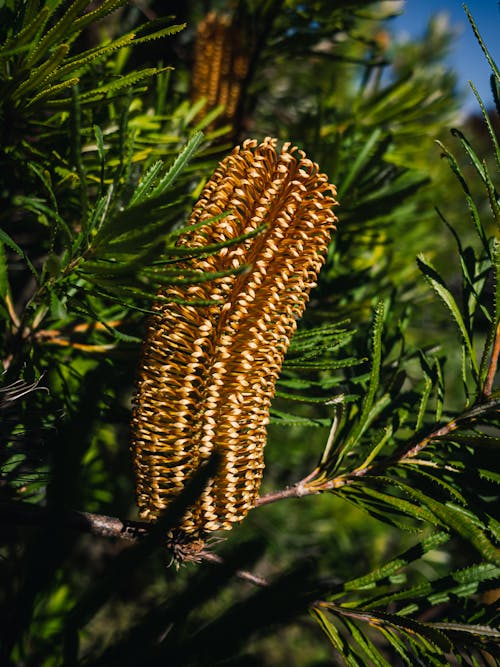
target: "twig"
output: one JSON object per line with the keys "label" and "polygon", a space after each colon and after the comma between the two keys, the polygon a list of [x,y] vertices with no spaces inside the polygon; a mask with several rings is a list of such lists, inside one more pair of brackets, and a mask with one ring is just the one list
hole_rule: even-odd
{"label": "twig", "polygon": [[264,505],[288,498],[298,498],[317,494],[344,486],[364,476],[377,474],[398,463],[406,463],[415,458],[431,441],[448,436],[459,428],[465,422],[473,422],[487,411],[500,408],[500,398],[489,398],[488,400],[474,406],[459,416],[435,428],[429,433],[417,440],[411,442],[388,458],[376,462],[369,466],[356,469],[333,478],[328,479],[324,470],[320,466],[306,477],[295,484],[285,489],[269,493],[259,498],[256,502],[256,506]]}
{"label": "twig", "polygon": [[322,488],[313,487],[309,485],[319,471],[317,467],[315,470],[306,477],[295,484],[284,489],[266,494],[258,498],[255,503],[255,507],[264,505],[288,498],[298,498],[306,496],[318,494],[322,491]]}
{"label": "twig", "polygon": [[[18,525],[38,525],[52,521],[63,522],[66,526],[101,537],[112,538],[135,542],[144,537],[148,533],[151,523],[127,520],[122,520],[116,517],[72,510],[54,516],[48,509],[25,502],[17,501],[0,502],[0,523],[8,523]],[[240,579],[257,586],[264,587],[269,584],[266,580],[245,570],[238,570],[235,574]],[[225,562],[221,557],[207,550],[203,550],[197,555],[197,559],[222,566]]]}
{"label": "twig", "polygon": [[[253,584],[257,586],[264,587],[269,586],[268,582],[264,579],[245,570],[237,570],[235,574],[238,578]],[[199,558],[204,561],[214,563],[220,565],[224,565],[224,560],[220,556],[209,551],[204,550],[199,554]]]}
{"label": "twig", "polygon": [[487,397],[491,394],[493,385],[494,378],[497,370],[498,364],[498,360],[500,352],[500,320],[497,325],[494,344],[492,352],[486,380],[483,390],[483,396]]}
{"label": "twig", "polygon": [[148,532],[149,524],[144,522],[124,520],[114,517],[72,510],[68,510],[56,516],[46,508],[24,502],[14,501],[0,503],[0,522],[20,525],[28,525],[39,524],[55,520],[64,522],[66,526],[98,536],[110,538],[117,538],[129,541],[135,541],[142,537]]}

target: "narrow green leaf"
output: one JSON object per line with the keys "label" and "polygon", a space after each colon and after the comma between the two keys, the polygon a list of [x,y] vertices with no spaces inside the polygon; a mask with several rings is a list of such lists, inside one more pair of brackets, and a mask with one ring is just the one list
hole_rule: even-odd
{"label": "narrow green leaf", "polygon": [[43,214],[50,220],[54,221],[59,229],[63,232],[68,242],[71,243],[73,238],[73,234],[69,226],[63,218],[58,213],[42,202],[34,199],[22,196],[18,196],[16,200],[25,210],[29,210],[36,214]]}
{"label": "narrow green leaf", "polygon": [[415,427],[415,431],[418,432],[422,428],[427,409],[428,402],[430,397],[433,386],[432,381],[429,376],[425,376],[425,382],[424,389],[421,395],[419,405],[418,413]]}
{"label": "narrow green leaf", "polygon": [[106,83],[100,85],[96,88],[82,94],[81,99],[81,103],[93,103],[105,96],[118,93],[150,78],[167,69],[168,68],[161,68],[147,67],[142,69],[133,71],[128,74],[119,77]]}
{"label": "narrow green leaf", "polygon": [[[231,211],[226,211],[212,217],[207,220],[203,220],[197,223],[193,224],[188,223],[181,227],[170,231],[168,236],[169,242],[173,242],[176,239],[185,235],[189,235],[193,232],[209,225],[212,225],[221,220],[231,215]],[[259,231],[269,228],[265,224],[259,227]],[[161,201],[163,196],[157,198]],[[163,260],[158,260],[160,264]]]}
{"label": "narrow green leaf", "polygon": [[352,638],[360,648],[364,660],[363,664],[372,665],[375,667],[391,667],[391,663],[387,662],[383,657],[381,653],[377,650],[375,646],[365,634],[363,634],[356,624],[347,618],[342,618],[343,621]]}
{"label": "narrow green leaf", "polygon": [[327,397],[313,397],[309,395],[294,393],[290,393],[279,390],[274,393],[277,397],[292,401],[309,404],[323,404],[323,405],[331,403],[331,396]]}
{"label": "narrow green leaf", "polygon": [[[494,483],[500,485],[500,473],[497,473],[493,471],[484,469],[485,468],[478,468],[478,472],[479,474],[482,478]],[[498,444],[500,447],[500,442]]]}
{"label": "narrow green leaf", "polygon": [[469,334],[461,313],[459,308],[452,294],[446,285],[443,279],[429,261],[426,261],[422,254],[417,259],[417,263],[425,278],[435,292],[439,297],[451,314],[457,326],[469,354],[469,360],[477,377],[479,370],[475,354]]}
{"label": "narrow green leaf", "polygon": [[47,85],[47,80],[50,75],[55,72],[60,64],[66,56],[69,50],[69,44],[61,44],[47,60],[43,64],[31,71],[30,75],[26,81],[17,87],[13,94],[13,99],[19,99],[28,92],[35,89],[43,84]]}
{"label": "narrow green leaf", "polygon": [[74,0],[63,15],[48,31],[35,47],[26,60],[26,67],[31,68],[39,61],[47,55],[52,46],[63,40],[67,40],[72,31],[71,29],[75,22],[76,17],[86,6],[85,0]]}
{"label": "narrow green leaf", "polygon": [[140,36],[141,30],[141,26],[136,31],[138,36],[134,39],[133,44],[135,45],[147,43],[168,36],[174,35],[185,29],[187,25],[186,23],[171,25],[161,28],[156,29],[156,27],[162,24],[166,21],[171,20],[167,17],[154,21],[153,19],[144,25],[150,31],[147,35]]}
{"label": "narrow green leaf", "polygon": [[453,128],[451,131],[452,136],[458,138],[461,145],[464,150],[470,159],[471,163],[475,168],[480,177],[484,182],[485,176],[484,166],[481,159],[477,154],[463,133],[457,128]]}
{"label": "narrow green leaf", "polygon": [[450,622],[433,622],[432,626],[441,630],[456,632],[460,633],[471,634],[479,638],[493,638],[500,642],[500,630],[489,626],[482,625],[466,624]]}
{"label": "narrow green leaf", "polygon": [[460,183],[461,186],[466,198],[466,202],[476,231],[485,249],[488,249],[488,242],[483,228],[478,210],[473,198],[466,179],[457,161],[453,155],[440,141],[436,141],[442,150],[442,154],[446,157],[451,168]]}
{"label": "narrow green leaf", "polygon": [[414,667],[414,656],[411,656],[407,645],[402,640],[399,634],[391,628],[379,626],[378,631],[384,636],[388,643],[400,657],[405,665],[409,667]]}
{"label": "narrow green leaf", "polygon": [[371,626],[376,629],[382,626],[394,628],[408,636],[418,639],[431,653],[435,652],[439,654],[442,651],[449,652],[451,648],[451,643],[444,633],[434,628],[428,623],[424,623],[398,615],[377,610],[366,611],[360,608],[352,609],[330,603],[324,602],[322,604],[333,613],[355,619],[367,623]]}
{"label": "narrow green leaf", "polygon": [[375,311],[372,335],[372,351],[370,376],[368,389],[363,401],[361,414],[359,420],[359,429],[360,431],[371,411],[379,384],[382,355],[382,335],[384,323],[384,316],[385,310],[383,301],[379,301],[376,307]]}
{"label": "narrow green leaf", "polygon": [[3,242],[0,241],[0,296],[4,301],[9,291],[9,286],[7,266],[7,260],[6,256]]}
{"label": "narrow green leaf", "polygon": [[498,196],[487,167],[486,162],[479,157],[461,131],[457,129],[453,129],[452,132],[453,136],[458,137],[461,144],[487,189],[488,195],[490,202],[491,209],[494,215],[496,223],[500,226],[500,208],[498,202]]}
{"label": "narrow green leaf", "polygon": [[[411,470],[412,475],[420,476],[424,481],[428,481],[431,485],[435,485],[439,487],[444,491],[448,497],[463,505],[467,505],[467,501],[461,493],[454,487],[443,479],[441,470],[437,470],[435,475],[420,466],[413,463],[408,463],[409,466]],[[435,495],[434,491],[431,495]]]}
{"label": "narrow green leaf", "polygon": [[130,207],[140,203],[149,195],[154,183],[158,176],[164,164],[162,160],[158,160],[147,170],[140,180],[128,205]]}
{"label": "narrow green leaf", "polygon": [[44,26],[49,18],[50,12],[49,7],[45,6],[39,9],[36,16],[23,27],[19,32],[8,39],[0,48],[0,59],[10,57],[12,51],[20,51],[23,47],[28,48],[34,40],[35,36]]}
{"label": "narrow green leaf", "polygon": [[368,160],[382,134],[382,129],[378,127],[371,132],[371,134],[362,148],[357,154],[342,182],[339,187],[338,196],[340,200],[349,189],[351,185],[358,176],[365,166],[366,161]]}
{"label": "narrow green leaf", "polygon": [[147,266],[140,274],[148,277],[158,285],[182,285],[201,284],[208,281],[229,276],[239,275],[246,272],[247,267],[241,266],[234,269],[231,268],[224,271],[212,272],[206,272],[197,270],[189,271],[161,271],[148,269]]}
{"label": "narrow green leaf", "polygon": [[442,531],[438,531],[425,538],[419,543],[405,551],[404,553],[366,575],[361,576],[346,582],[343,586],[343,591],[352,591],[373,588],[378,584],[403,568],[421,558],[423,555],[449,541],[450,537],[448,533]]}
{"label": "narrow green leaf", "polygon": [[[49,87],[43,90],[32,98],[27,104],[26,107],[31,107],[41,102],[57,96],[60,92],[65,91],[79,84],[79,80],[76,76],[61,83]],[[49,100],[48,105],[57,103],[57,100]],[[67,101],[69,107],[69,97]]]}
{"label": "narrow green leaf", "polygon": [[491,543],[487,536],[485,527],[480,523],[478,519],[464,509],[450,503],[444,504],[428,496],[425,498],[425,504],[435,515],[441,521],[442,525],[453,530],[466,539],[477,549],[485,559],[493,563],[500,564],[500,549]]}
{"label": "narrow green leaf", "polygon": [[39,277],[37,272],[33,265],[25,253],[5,231],[0,228],[0,241],[10,248],[20,256],[24,259],[28,267],[38,283],[39,281]]}
{"label": "narrow green leaf", "polygon": [[46,80],[46,83],[52,83],[56,78],[63,79],[72,74],[74,75],[82,72],[85,68],[101,59],[108,57],[117,50],[124,48],[131,44],[134,38],[134,34],[130,33],[105,44],[85,51],[67,59],[65,63]]}
{"label": "narrow green leaf", "polygon": [[274,424],[284,426],[297,426],[318,427],[325,428],[330,426],[330,419],[322,418],[312,418],[301,416],[277,409],[273,407],[271,409],[271,422]]}
{"label": "narrow green leaf", "polygon": [[[339,492],[347,498],[353,501],[370,513],[390,523],[394,523],[393,517],[404,516],[426,522],[436,526],[446,527],[446,523],[442,523],[433,512],[429,508],[422,504],[416,504],[412,501],[372,488],[365,480],[363,483],[356,481],[340,488]],[[418,497],[424,495],[418,492],[410,493],[409,489],[406,489],[408,495]]]}
{"label": "narrow green leaf", "polygon": [[126,0],[105,0],[94,10],[86,13],[74,21],[72,28],[73,32],[79,32],[89,25],[94,23],[99,19],[107,15],[126,4]]}
{"label": "narrow green leaf", "polygon": [[482,50],[486,57],[494,75],[495,75],[496,79],[500,81],[500,71],[497,66],[495,62],[489,52],[482,38],[471,14],[466,5],[464,4],[463,6],[476,38]]}
{"label": "narrow green leaf", "polygon": [[500,146],[497,137],[496,133],[491,122],[490,115],[487,110],[481,98],[477,89],[473,83],[469,81],[469,84],[480,106],[483,118],[487,127],[491,142],[494,149],[494,153],[496,161],[498,167],[500,167]]}
{"label": "narrow green leaf", "polygon": [[306,369],[329,370],[336,370],[355,366],[360,364],[360,360],[356,358],[347,358],[336,361],[334,360],[324,360],[316,362],[311,362],[299,360],[287,359],[284,365],[289,369]]}
{"label": "narrow green leaf", "polygon": [[[331,623],[326,614],[315,605],[310,612],[328,638],[332,645],[346,661],[347,664],[350,665],[349,658],[350,650],[349,646],[342,637],[333,623]],[[356,662],[353,664],[357,667],[358,663]]]}
{"label": "narrow green leaf", "polygon": [[98,156],[101,167],[101,172],[103,171],[105,160],[105,150],[103,134],[101,129],[98,125],[94,125],[93,127],[95,138],[96,136],[96,141]]}
{"label": "narrow green leaf", "polygon": [[183,171],[187,165],[199,148],[203,140],[204,136],[202,132],[195,132],[189,139],[182,151],[177,157],[166,174],[159,182],[151,194],[152,197],[157,197],[163,195],[168,188],[173,184],[176,179]]}
{"label": "narrow green leaf", "polygon": [[493,582],[499,578],[499,568],[490,563],[482,563],[460,570],[431,581],[426,581],[406,589],[374,598],[366,607],[380,608],[386,605],[406,601],[407,605],[397,611],[399,615],[406,615],[423,612],[427,609],[439,604],[447,603],[461,597],[470,598],[471,594],[480,593],[481,585],[489,581]]}

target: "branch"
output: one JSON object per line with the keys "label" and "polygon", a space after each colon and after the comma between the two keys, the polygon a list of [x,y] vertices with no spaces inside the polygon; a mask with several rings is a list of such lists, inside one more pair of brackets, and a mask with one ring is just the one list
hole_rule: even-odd
{"label": "branch", "polygon": [[65,526],[100,537],[115,538],[131,541],[136,541],[147,534],[150,526],[145,522],[122,520],[115,517],[71,510],[67,510],[56,515],[45,508],[25,502],[13,501],[9,502],[0,502],[0,522],[18,525],[39,525],[53,521],[62,522]]}
{"label": "branch", "polygon": [[342,487],[362,477],[381,473],[391,466],[414,459],[428,444],[434,440],[448,436],[455,431],[466,422],[473,422],[484,413],[493,409],[498,409],[500,405],[500,398],[495,397],[474,406],[459,416],[443,424],[437,426],[423,437],[412,441],[391,456],[363,468],[359,468],[330,479],[327,478],[327,471],[320,466],[316,468],[306,477],[295,484],[285,489],[269,493],[257,499],[256,506],[264,505],[288,498],[298,498],[317,494]]}
{"label": "branch", "polygon": [[309,485],[309,482],[315,478],[319,471],[317,467],[312,473],[302,480],[291,486],[284,489],[266,494],[258,498],[255,503],[255,507],[261,506],[285,499],[290,498],[300,498],[306,496],[315,495],[322,492],[322,488],[313,487]]}
{"label": "branch", "polygon": [[[25,502],[16,501],[0,502],[0,524],[29,525],[39,525],[53,521],[62,522],[65,526],[100,537],[115,538],[132,542],[136,542],[146,536],[152,525],[147,522],[124,520],[115,517],[73,510],[69,510],[56,514],[45,508]],[[257,586],[264,587],[269,584],[266,580],[245,570],[238,570],[235,574],[240,579]],[[207,550],[202,550],[197,556],[197,560],[223,566],[224,561],[221,557]]]}

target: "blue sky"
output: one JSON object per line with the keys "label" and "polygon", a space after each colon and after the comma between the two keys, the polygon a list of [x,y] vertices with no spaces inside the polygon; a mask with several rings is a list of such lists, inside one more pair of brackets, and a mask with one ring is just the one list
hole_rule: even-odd
{"label": "blue sky", "polygon": [[[430,17],[434,14],[444,12],[448,15],[450,24],[458,30],[459,34],[448,60],[458,74],[460,86],[469,91],[466,104],[466,110],[478,110],[478,106],[467,82],[472,80],[487,106],[491,106],[492,100],[489,84],[490,68],[475,38],[462,6],[462,0],[405,0],[403,4],[403,14],[391,22],[391,28],[397,37],[417,37],[423,33]],[[493,58],[500,68],[500,10],[498,0],[469,0],[466,3]]]}

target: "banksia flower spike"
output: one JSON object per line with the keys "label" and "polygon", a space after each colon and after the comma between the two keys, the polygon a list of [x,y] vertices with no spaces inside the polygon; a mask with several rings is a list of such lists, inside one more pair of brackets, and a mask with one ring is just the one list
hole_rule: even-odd
{"label": "banksia flower spike", "polygon": [[196,204],[181,244],[196,249],[240,239],[208,256],[192,260],[185,268],[222,276],[187,286],[169,286],[160,292],[161,298],[154,306],[144,344],[132,425],[138,502],[142,518],[153,521],[185,485],[200,464],[216,449],[222,458],[218,471],[194,506],[188,510],[177,533],[202,545],[203,533],[229,528],[243,519],[256,502],[264,466],[263,456],[270,404],[286,350],[316,280],[336,219],[333,212],[335,189],[304,154],[286,143],[278,153],[275,140],[267,138],[261,144],[248,139],[220,163]]}
{"label": "banksia flower spike", "polygon": [[212,127],[229,123],[233,126],[241,97],[243,84],[247,75],[250,57],[248,45],[244,35],[237,25],[236,26],[228,15],[218,15],[211,11],[199,25],[196,34],[194,63],[192,72],[191,91],[191,100],[194,102],[202,98],[206,98],[206,105],[203,111],[203,116],[219,105],[225,107],[222,114],[212,125]]}

